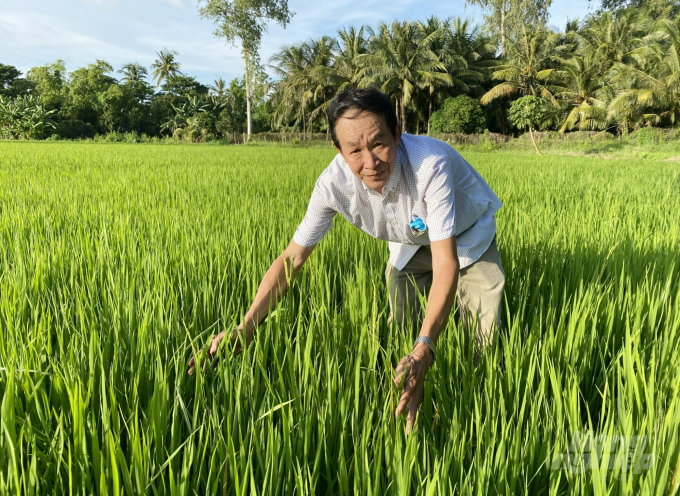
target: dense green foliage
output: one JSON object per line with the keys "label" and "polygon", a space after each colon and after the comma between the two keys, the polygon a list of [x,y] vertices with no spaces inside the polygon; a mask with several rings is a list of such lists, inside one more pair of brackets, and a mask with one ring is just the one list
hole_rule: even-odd
{"label": "dense green foliage", "polygon": [[545,117],[548,112],[548,107],[544,100],[538,97],[528,95],[515,100],[511,105],[509,111],[509,119],[514,125],[521,129],[536,127]]}
{"label": "dense green foliage", "polygon": [[45,138],[45,129],[55,129],[55,123],[51,116],[55,111],[47,111],[37,97],[29,95],[27,96],[20,96],[12,99],[0,96],[0,138],[19,139],[28,139]]}
{"label": "dense green foliage", "polygon": [[465,95],[460,95],[457,97],[447,99],[439,110],[432,114],[432,131],[435,133],[464,133],[468,134],[477,133],[482,133],[486,127],[486,118],[482,109],[478,101]]}
{"label": "dense green foliage", "polygon": [[[566,25],[564,31],[554,32],[543,23],[513,25],[507,32],[503,56],[496,56],[498,39],[485,36],[487,30],[480,30],[460,19],[441,20],[433,17],[424,22],[380,23],[376,29],[341,30],[337,40],[327,36],[286,47],[273,59],[280,81],[276,84],[284,97],[280,101],[278,115],[286,117],[283,123],[305,129],[324,129],[324,110],[337,91],[352,86],[377,85],[393,99],[403,128],[411,132],[429,129],[431,113],[448,97],[464,94],[480,99],[489,118],[489,130],[508,132],[507,109],[512,100],[528,95],[544,98],[550,111],[540,128],[560,130],[608,130],[621,134],[645,126],[674,127],[680,119],[680,17],[657,17],[645,9],[623,8],[615,11],[600,11]],[[481,2],[510,5],[518,2]]]}
{"label": "dense green foliage", "polygon": [[[448,98],[464,95],[480,100],[489,130],[506,134],[514,131],[507,118],[512,101],[528,95],[544,99],[549,109],[539,128],[546,130],[604,130],[620,135],[648,126],[677,127],[680,123],[680,13],[677,0],[611,0],[609,8],[569,22],[562,31],[554,31],[547,27],[547,2],[508,0],[473,0],[487,9],[486,24],[478,28],[468,20],[430,18],[424,21],[399,21],[339,30],[336,37],[328,35],[284,46],[269,61],[276,80],[268,79],[256,53],[267,20],[286,25],[291,15],[284,0],[236,2],[213,0],[201,2],[200,14],[216,22],[216,34],[243,44],[246,77],[227,84],[220,79],[209,87],[182,73],[177,51],[161,50],[151,68],[153,85],[148,83],[149,71],[136,63],[128,63],[116,73],[111,65],[101,60],[68,74],[62,60],[30,69],[24,78],[15,67],[0,64],[0,96],[11,98],[28,95],[38,96],[46,111],[54,111],[55,130],[47,129],[46,134],[62,138],[85,138],[110,132],[154,136],[172,136],[193,141],[221,139],[240,140],[242,132],[299,131],[305,140],[309,133],[327,132],[325,109],[338,92],[353,87],[376,85],[391,97],[403,129],[413,133],[431,132],[432,116]],[[176,111],[196,96],[200,101],[192,115]]]}
{"label": "dense green foliage", "polygon": [[[245,101],[243,80],[234,80],[227,86],[223,81],[212,88],[202,84],[193,77],[182,74],[174,52],[164,50],[158,53],[159,58],[153,68],[153,81],[157,83],[159,91],[147,81],[148,71],[138,64],[127,64],[118,72],[123,75],[119,81],[112,77],[113,67],[103,60],[68,73],[62,61],[31,69],[24,79],[14,79],[4,97],[6,106],[25,108],[21,99],[27,97],[35,99],[38,107],[49,113],[55,124],[49,127],[44,135],[2,134],[7,138],[39,138],[51,135],[65,139],[88,138],[107,133],[133,133],[139,136],[173,135],[178,128],[189,129],[182,137],[193,136],[195,140],[204,141],[220,138],[230,138],[245,131]],[[259,132],[270,129],[259,108],[264,105],[264,89],[261,84],[255,94],[255,130]],[[20,121],[31,120],[31,113],[15,113],[12,122],[3,122],[0,126],[7,129],[20,127]],[[13,96],[19,86],[29,88],[18,96]],[[23,86],[16,81],[25,81]]]}
{"label": "dense green foliage", "polygon": [[526,95],[512,102],[509,112],[509,120],[520,129],[524,128],[528,128],[528,130],[537,152],[541,154],[534,140],[533,129],[545,118],[549,111],[547,103],[541,98],[530,95]]}
{"label": "dense green foliage", "polygon": [[[1,143],[0,148],[0,424],[0,493],[155,494],[544,494],[676,494],[680,467],[680,278],[678,256],[680,241],[680,176],[677,163],[497,154],[466,155],[506,204],[498,215],[499,245],[507,277],[505,323],[497,351],[476,368],[461,355],[462,336],[453,316],[440,339],[437,362],[429,373],[417,435],[405,438],[402,418],[395,421],[391,366],[410,349],[411,339],[386,326],[387,304],[384,277],[387,247],[337,218],[275,314],[264,323],[247,353],[203,374],[186,376],[186,361],[214,332],[241,319],[267,267],[286,245],[303,215],[316,177],[335,153],[331,149],[34,143]],[[652,454],[653,466],[638,472],[619,468],[629,453],[623,447],[611,457],[618,469],[597,471],[595,465],[558,469],[575,432],[589,430],[609,436],[649,436],[638,455]],[[607,468],[609,457],[589,459]]]}

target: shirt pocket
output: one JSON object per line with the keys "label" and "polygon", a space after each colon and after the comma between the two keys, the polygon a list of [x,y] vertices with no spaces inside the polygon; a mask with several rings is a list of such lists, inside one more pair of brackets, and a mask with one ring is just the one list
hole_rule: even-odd
{"label": "shirt pocket", "polygon": [[[422,201],[416,201],[411,211],[411,215],[406,220],[404,231],[410,244],[423,245],[429,245],[429,229],[426,204]],[[425,231],[421,234],[416,235],[409,226],[409,224],[416,216],[421,219],[425,223],[426,227]]]}

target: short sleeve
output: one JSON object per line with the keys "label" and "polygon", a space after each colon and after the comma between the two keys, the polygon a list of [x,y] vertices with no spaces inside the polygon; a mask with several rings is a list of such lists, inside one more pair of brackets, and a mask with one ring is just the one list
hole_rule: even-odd
{"label": "short sleeve", "polygon": [[454,186],[454,180],[451,160],[449,156],[437,157],[437,162],[433,167],[433,176],[427,187],[422,199],[426,205],[427,211],[427,220],[426,220],[430,241],[438,241],[449,238],[454,236],[456,232]]}
{"label": "short sleeve", "polygon": [[336,212],[328,203],[329,195],[320,181],[317,182],[311,196],[307,211],[303,220],[296,230],[293,239],[300,246],[307,247],[316,245],[325,235],[330,230]]}

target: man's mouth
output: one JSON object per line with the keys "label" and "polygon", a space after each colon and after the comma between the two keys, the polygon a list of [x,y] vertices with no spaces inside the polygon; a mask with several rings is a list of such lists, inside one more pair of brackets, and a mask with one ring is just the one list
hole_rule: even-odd
{"label": "man's mouth", "polygon": [[362,174],[363,177],[372,180],[377,180],[381,179],[387,169],[387,167],[385,166],[381,168],[380,167],[379,171],[375,172],[374,173],[369,175],[365,174]]}

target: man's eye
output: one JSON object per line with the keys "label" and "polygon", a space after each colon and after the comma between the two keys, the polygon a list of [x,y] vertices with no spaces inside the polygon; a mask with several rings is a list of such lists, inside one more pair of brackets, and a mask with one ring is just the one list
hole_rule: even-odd
{"label": "man's eye", "polygon": [[351,154],[355,154],[359,152],[359,150],[357,149],[355,149],[351,151]]}
{"label": "man's eye", "polygon": [[380,147],[384,145],[380,142],[378,142],[374,144],[374,147]]}

